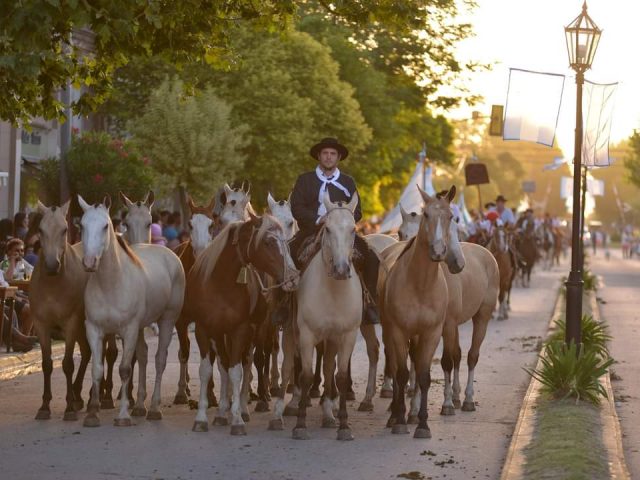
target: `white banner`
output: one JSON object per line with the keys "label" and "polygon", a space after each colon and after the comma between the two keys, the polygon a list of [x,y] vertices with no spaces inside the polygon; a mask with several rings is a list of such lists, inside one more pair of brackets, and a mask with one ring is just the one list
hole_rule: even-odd
{"label": "white banner", "polygon": [[617,90],[618,83],[608,84],[597,84],[586,80],[583,89],[583,119],[584,129],[582,151],[582,165],[589,166],[608,166],[611,162],[609,156],[609,138],[613,114],[615,94]]}
{"label": "white banner", "polygon": [[536,72],[511,68],[510,72],[505,114],[503,140],[523,140],[543,144],[551,147],[554,143],[556,126],[557,126],[565,79],[564,75]]}

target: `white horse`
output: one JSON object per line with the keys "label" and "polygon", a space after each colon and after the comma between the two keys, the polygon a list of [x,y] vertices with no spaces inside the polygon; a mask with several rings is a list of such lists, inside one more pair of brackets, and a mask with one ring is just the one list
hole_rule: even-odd
{"label": "white horse", "polygon": [[[163,418],[160,410],[161,380],[166,365],[167,351],[174,325],[182,307],[185,284],[185,273],[177,256],[167,248],[155,245],[138,244],[130,247],[115,234],[109,215],[110,198],[106,197],[102,204],[89,205],[82,197],[77,196],[84,213],[81,222],[82,227],[83,265],[86,270],[93,273],[89,278],[85,292],[86,330],[93,357],[92,368],[93,388],[84,423],[88,427],[99,426],[99,389],[103,371],[102,362],[95,360],[102,358],[103,337],[109,333],[118,333],[123,340],[123,356],[119,368],[123,393],[131,380],[131,361],[135,347],[139,366],[139,381],[136,405],[132,414],[145,415],[147,346],[143,334],[139,335],[140,330],[153,322],[158,322],[159,328],[155,386],[147,419],[155,420]],[[132,424],[128,409],[128,397],[121,394],[120,413],[114,420],[115,426],[128,426]]]}
{"label": "white horse", "polygon": [[244,183],[241,187],[233,189],[226,183],[224,186],[225,201],[219,217],[221,225],[225,226],[233,222],[246,221],[250,219],[250,214],[255,215],[255,212],[250,202],[250,188],[249,186],[245,192]]}
{"label": "white horse", "polygon": [[[336,421],[333,412],[334,401],[338,394],[333,381],[337,354],[338,371],[335,377],[340,399],[338,416],[339,420],[338,440],[353,440],[349,425],[346,405],[348,386],[348,367],[362,318],[362,288],[358,276],[353,274],[352,258],[355,233],[355,221],[353,216],[358,200],[356,193],[349,203],[342,202],[332,203],[326,193],[323,202],[327,211],[321,233],[321,249],[313,258],[301,278],[297,292],[297,305],[294,328],[302,368],[299,382],[302,394],[299,404],[297,424],[293,431],[293,439],[309,439],[306,427],[306,411],[310,388],[313,381],[313,350],[318,343],[325,341],[325,347],[323,371],[325,380],[325,397],[323,403],[323,427],[335,427]],[[275,415],[270,424],[271,429],[283,429],[284,392],[290,372],[288,368],[282,367],[283,383],[275,408]]]}
{"label": "white horse", "polygon": [[151,226],[152,220],[151,211],[154,201],[154,192],[150,190],[142,201],[132,202],[124,193],[120,192],[121,199],[127,208],[127,214],[123,222],[126,229],[124,236],[128,243],[131,245],[143,243],[151,244]]}

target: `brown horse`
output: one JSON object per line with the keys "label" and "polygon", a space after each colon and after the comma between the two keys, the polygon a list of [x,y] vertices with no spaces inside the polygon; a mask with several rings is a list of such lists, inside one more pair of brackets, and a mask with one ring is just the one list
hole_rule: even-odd
{"label": "brown horse", "polygon": [[499,304],[497,320],[503,320],[508,318],[508,297],[510,294],[513,278],[513,272],[512,255],[510,251],[506,228],[502,225],[495,225],[490,239],[487,248],[493,255],[498,265],[500,276],[500,289],[498,297]]}
{"label": "brown horse", "polygon": [[538,256],[537,245],[535,233],[535,227],[533,221],[528,221],[528,222],[519,236],[518,236],[516,245],[518,254],[518,268],[520,271],[522,287],[530,287],[530,279],[532,270]]}
{"label": "brown horse", "polygon": [[[213,425],[228,425],[227,415],[230,406],[232,415],[231,435],[246,435],[245,422],[248,418],[249,357],[253,332],[251,317],[258,300],[246,283],[257,277],[246,274],[248,269],[256,269],[275,278],[278,285],[289,291],[297,287],[298,273],[290,256],[281,226],[274,218],[266,214],[260,218],[252,214],[250,220],[228,224],[197,259],[188,276],[185,300],[185,315],[196,320],[196,339],[200,352],[200,395],[198,411],[192,430],[201,432],[209,430],[206,412],[208,403],[206,386],[212,374],[210,351],[214,349],[218,357],[221,376],[221,387],[218,413]],[[229,382],[232,390],[232,404],[230,405],[228,392]]]}
{"label": "brown horse", "polygon": [[431,434],[427,422],[427,399],[431,381],[430,370],[433,357],[441,336],[446,315],[448,300],[447,283],[440,263],[446,259],[452,216],[449,203],[455,197],[455,187],[452,187],[444,198],[434,198],[419,190],[425,204],[418,235],[412,240],[389,246],[382,253],[383,261],[389,272],[381,271],[379,286],[379,299],[384,341],[389,372],[393,378],[393,391],[392,412],[388,422],[393,434],[408,433],[406,414],[405,389],[409,374],[407,363],[410,339],[415,350],[416,379],[421,391],[418,425],[414,434],[414,438],[430,438]]}
{"label": "brown horse", "polygon": [[[52,397],[51,388],[51,377],[53,366],[51,355],[51,336],[53,330],[62,331],[65,341],[65,352],[62,364],[67,386],[65,420],[77,420],[77,411],[83,408],[81,391],[85,373],[91,354],[85,331],[84,293],[88,277],[82,265],[82,244],[70,245],[67,241],[67,231],[68,225],[66,219],[70,202],[68,201],[61,207],[46,207],[38,201],[38,209],[42,216],[39,229],[41,252],[30,283],[30,299],[32,316],[41,347],[44,384],[43,402],[36,416],[36,420],[49,419],[51,415],[49,405]],[[78,342],[81,353],[81,362],[74,383],[73,378],[74,365],[73,356],[74,347]]]}
{"label": "brown horse", "polygon": [[560,256],[562,255],[564,247],[564,232],[559,228],[555,228],[553,232],[554,234],[554,239],[552,260],[551,265],[553,266],[554,264],[558,266],[560,265]]}

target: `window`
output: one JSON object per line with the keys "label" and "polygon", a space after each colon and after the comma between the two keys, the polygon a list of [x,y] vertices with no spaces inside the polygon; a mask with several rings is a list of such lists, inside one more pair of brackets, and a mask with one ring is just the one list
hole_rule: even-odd
{"label": "window", "polygon": [[31,133],[31,144],[36,145],[40,145],[41,143],[41,137],[39,133],[36,133],[35,131]]}
{"label": "window", "polygon": [[30,135],[28,131],[22,130],[21,135],[21,140],[23,144],[27,144],[30,143]]}

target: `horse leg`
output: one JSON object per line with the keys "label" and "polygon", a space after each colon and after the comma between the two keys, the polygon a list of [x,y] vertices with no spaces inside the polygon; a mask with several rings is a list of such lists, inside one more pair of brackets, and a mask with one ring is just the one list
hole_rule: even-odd
{"label": "horse leg", "polygon": [[[242,357],[243,361],[242,365],[243,369],[243,374],[241,387],[240,400],[241,417],[244,422],[250,422],[250,415],[248,407],[249,401],[249,396],[251,380],[251,368],[252,362],[249,360],[251,355],[245,354]],[[268,407],[268,401],[267,403],[267,409]],[[250,346],[250,339],[249,344]]]}
{"label": "horse leg", "polygon": [[[209,379],[207,386],[207,391],[208,403],[209,407],[218,407],[218,401],[215,394],[214,390],[215,384],[214,386],[213,374]],[[215,361],[216,355],[214,348],[210,348],[209,356],[212,367]],[[187,394],[189,393],[187,387]],[[188,377],[188,371],[187,373],[187,379]]]}
{"label": "horse leg", "polygon": [[74,402],[75,398],[73,390],[73,382],[74,362],[73,355],[75,344],[75,336],[71,334],[67,334],[65,337],[65,351],[62,363],[62,366],[66,381],[66,407],[63,419],[65,421],[76,421],[78,418],[77,413],[74,407]]}
{"label": "horse leg", "polygon": [[[455,341],[454,345],[455,349],[453,353],[453,368],[454,368],[452,392],[453,392],[453,404],[456,409],[460,409],[461,407],[460,395],[461,391],[460,382],[460,369],[462,353],[460,346],[459,335],[458,329],[456,327],[455,334]],[[489,315],[489,319],[492,317]]]}
{"label": "horse leg", "polygon": [[478,361],[479,357],[480,348],[486,334],[488,323],[491,315],[487,313],[488,309],[483,305],[477,313],[472,317],[473,321],[473,330],[471,346],[467,356],[468,370],[468,374],[467,385],[465,391],[465,399],[462,407],[462,411],[475,411],[475,404],[473,398],[474,391],[473,387],[474,375],[474,371]]}
{"label": "horse leg", "polygon": [[266,386],[268,378],[265,369],[267,363],[266,350],[266,341],[264,329],[260,328],[256,335],[255,342],[254,354],[253,358],[256,369],[258,373],[258,388],[257,392],[259,397],[254,410],[256,412],[264,412],[269,411],[269,405],[267,395],[267,386]]}
{"label": "horse leg", "polygon": [[[210,353],[211,349],[208,337],[196,321],[196,341],[199,347],[201,359],[199,368],[200,386],[200,395],[198,405],[198,409],[192,430],[195,432],[204,432],[208,431],[208,421],[207,414],[208,402],[207,387],[209,380],[212,376],[213,370],[212,362],[210,358]],[[219,368],[221,368],[219,361]]]}
{"label": "horse leg", "polygon": [[36,415],[35,419],[40,420],[45,420],[50,419],[51,415],[50,410],[50,402],[52,398],[51,387],[51,376],[53,369],[53,364],[51,356],[51,338],[49,329],[41,325],[40,322],[35,322],[37,333],[41,348],[42,365],[44,384],[43,396],[42,397],[43,402]]}
{"label": "horse leg", "polygon": [[415,389],[415,360],[416,343],[411,341],[409,343],[409,357],[410,361],[409,372],[409,383],[407,389],[406,387],[406,392],[407,396],[413,396]]}
{"label": "horse leg", "polygon": [[406,414],[405,393],[405,388],[408,380],[409,374],[407,366],[408,346],[408,342],[400,330],[394,325],[389,325],[390,335],[390,340],[393,344],[392,352],[395,358],[394,373],[392,413],[394,420],[392,427],[392,434],[398,434],[408,433],[405,415]]}
{"label": "horse leg", "polygon": [[[146,369],[148,358],[148,347],[144,335],[144,329],[140,329],[138,333],[136,349],[136,356],[138,361],[139,375],[137,398],[136,403],[131,413],[132,416],[141,417],[147,415],[147,410],[145,406],[146,394]],[[124,382],[121,387],[121,396],[128,396],[123,392],[128,392],[129,384],[128,382],[126,390],[125,387]],[[133,372],[133,366],[130,361],[131,372]],[[125,343],[123,337],[123,348]],[[122,360],[121,362],[120,368],[122,368]]]}
{"label": "horse leg", "polygon": [[393,376],[389,368],[388,348],[386,343],[384,349],[385,360],[384,373],[384,378],[383,383],[381,387],[380,398],[393,398],[393,386],[392,384],[393,380]]}
{"label": "horse leg", "polygon": [[103,342],[104,334],[97,326],[90,322],[86,322],[86,334],[91,350],[92,357],[94,360],[92,363],[92,387],[90,393],[90,399],[87,406],[87,413],[83,422],[83,426],[88,427],[96,427],[100,425],[98,414],[100,407],[100,386],[104,370],[102,359]]}
{"label": "horse leg", "polygon": [[[316,357],[315,370],[313,382],[311,389],[309,394],[310,398],[320,398],[321,395],[320,390],[320,386],[322,381],[322,377],[321,373],[322,369],[322,364],[324,353],[324,343],[322,342],[316,345]],[[327,388],[325,384],[325,389]]]}
{"label": "horse leg", "polygon": [[352,401],[356,399],[354,390],[353,389],[353,382],[351,372],[351,359],[349,359],[349,362],[347,372],[347,400]]}
{"label": "horse leg", "polygon": [[279,390],[280,374],[278,366],[278,354],[280,350],[279,341],[279,333],[276,329],[273,333],[273,337],[272,344],[273,345],[271,357],[270,382],[270,394],[273,396],[277,396]]}
{"label": "horse leg", "polygon": [[284,416],[297,416],[300,403],[301,393],[300,385],[299,380],[301,373],[301,362],[299,350],[293,353],[293,372],[292,376],[293,380],[293,393],[292,397],[290,401],[287,405],[284,410]]}
{"label": "horse leg", "polygon": [[81,393],[85,375],[88,364],[91,357],[91,351],[84,329],[84,321],[81,330],[76,336],[76,340],[79,346],[81,357],[79,368],[73,385],[74,395],[74,407],[76,411],[80,411],[84,406],[84,402]]}
{"label": "horse leg", "polygon": [[444,375],[445,384],[444,387],[444,401],[441,408],[440,415],[455,415],[455,406],[453,402],[452,373],[454,366],[454,354],[456,345],[455,341],[457,326],[454,318],[446,318],[442,334],[443,342],[443,349],[441,361],[441,365]]}
{"label": "horse leg", "polygon": [[338,348],[335,342],[331,340],[324,341],[323,375],[325,379],[325,386],[321,402],[323,411],[322,428],[336,428],[337,422],[333,413],[334,401],[338,395],[338,391],[334,384],[336,361],[336,357]]}
{"label": "horse leg", "polygon": [[147,415],[147,420],[158,420],[162,419],[162,413],[160,409],[162,377],[166,367],[169,344],[170,344],[177,313],[169,310],[164,313],[157,323],[158,329],[158,344],[155,359],[155,363],[156,377],[149,411]]}
{"label": "horse leg", "polygon": [[[293,335],[292,326],[284,328],[282,339],[283,361],[281,372],[282,380],[282,384],[277,388],[276,397],[276,401],[274,407],[274,415],[269,423],[268,430],[283,430],[284,426],[283,413],[285,409],[284,402],[284,398],[290,379],[293,369],[293,358],[294,352]],[[277,382],[274,384],[277,386]]]}
{"label": "horse leg", "polygon": [[173,404],[179,405],[188,403],[187,387],[188,387],[187,379],[188,373],[188,363],[190,351],[190,342],[188,332],[188,327],[189,321],[181,314],[175,325],[179,342],[179,348],[178,357],[180,364],[180,369],[178,385],[178,390],[173,400]]}
{"label": "horse leg", "polygon": [[[113,373],[115,362],[117,358],[118,352],[115,334],[106,335],[106,343],[105,356],[107,364],[107,374],[104,383],[104,390],[101,402],[101,409],[111,409],[115,408],[112,394],[113,392]],[[91,354],[93,355],[93,349]],[[93,356],[94,359],[97,357]]]}
{"label": "horse leg", "polygon": [[132,380],[132,362],[135,350],[138,350],[139,375],[138,396],[138,404],[136,408],[142,407],[146,415],[146,410],[144,407],[144,400],[146,396],[146,366],[147,358],[146,353],[147,347],[144,338],[144,333],[142,329],[138,330],[136,323],[127,326],[121,334],[123,342],[123,353],[119,367],[119,371],[121,382],[120,409],[118,416],[114,420],[114,426],[131,426],[132,422],[129,413],[129,399],[126,393]]}
{"label": "horse leg", "polygon": [[430,371],[431,363],[436,349],[440,339],[440,333],[437,328],[435,331],[427,332],[421,335],[419,342],[416,363],[416,374],[418,385],[420,386],[421,396],[420,409],[418,414],[419,422],[414,434],[414,438],[431,438],[431,433],[427,423],[428,417],[428,391],[430,387],[431,380]]}
{"label": "horse leg", "polygon": [[217,335],[214,340],[214,348],[218,357],[218,368],[220,376],[220,397],[218,407],[218,411],[215,416],[212,424],[216,426],[228,426],[228,420],[227,416],[230,409],[229,390],[229,376],[228,372],[229,364],[229,359],[225,341],[224,335]]}
{"label": "horse leg", "polygon": [[348,423],[347,401],[348,387],[348,370],[350,359],[352,355],[356,340],[357,330],[351,332],[338,338],[332,339],[336,342],[340,342],[338,346],[337,360],[338,364],[338,371],[336,377],[336,381],[340,394],[340,401],[338,414],[339,424],[339,428],[337,434],[337,439],[342,441],[353,440],[353,435]]}
{"label": "horse leg", "polygon": [[418,342],[418,338],[415,337],[409,341],[409,359],[410,363],[409,372],[409,386],[407,390],[407,395],[411,397],[409,414],[407,420],[407,424],[418,424],[418,414],[420,406],[420,392],[415,387],[415,366]]}
{"label": "horse leg", "polygon": [[360,330],[365,340],[369,362],[369,367],[367,385],[365,397],[358,407],[358,411],[362,411],[369,412],[373,411],[373,404],[372,402],[376,392],[376,385],[377,367],[379,356],[379,349],[380,345],[376,334],[374,325],[367,324],[360,327]]}
{"label": "horse leg", "polygon": [[[299,384],[301,396],[298,408],[297,422],[292,434],[292,438],[300,440],[304,440],[309,438],[306,425],[306,418],[307,402],[309,398],[309,391],[314,379],[313,368],[312,370],[313,350],[318,343],[311,332],[305,329],[301,329],[299,337],[300,371],[299,378]],[[327,379],[325,377],[325,384]]]}
{"label": "horse leg", "polygon": [[[231,337],[231,346],[229,358],[229,366],[228,373],[231,386],[232,394],[231,415],[232,413],[231,435],[246,435],[245,422],[242,415],[241,396],[243,385],[244,372],[243,361],[246,354],[247,347],[251,341],[251,328],[248,323],[239,326]],[[245,370],[250,370],[251,362]],[[246,379],[244,384],[246,386]]]}

